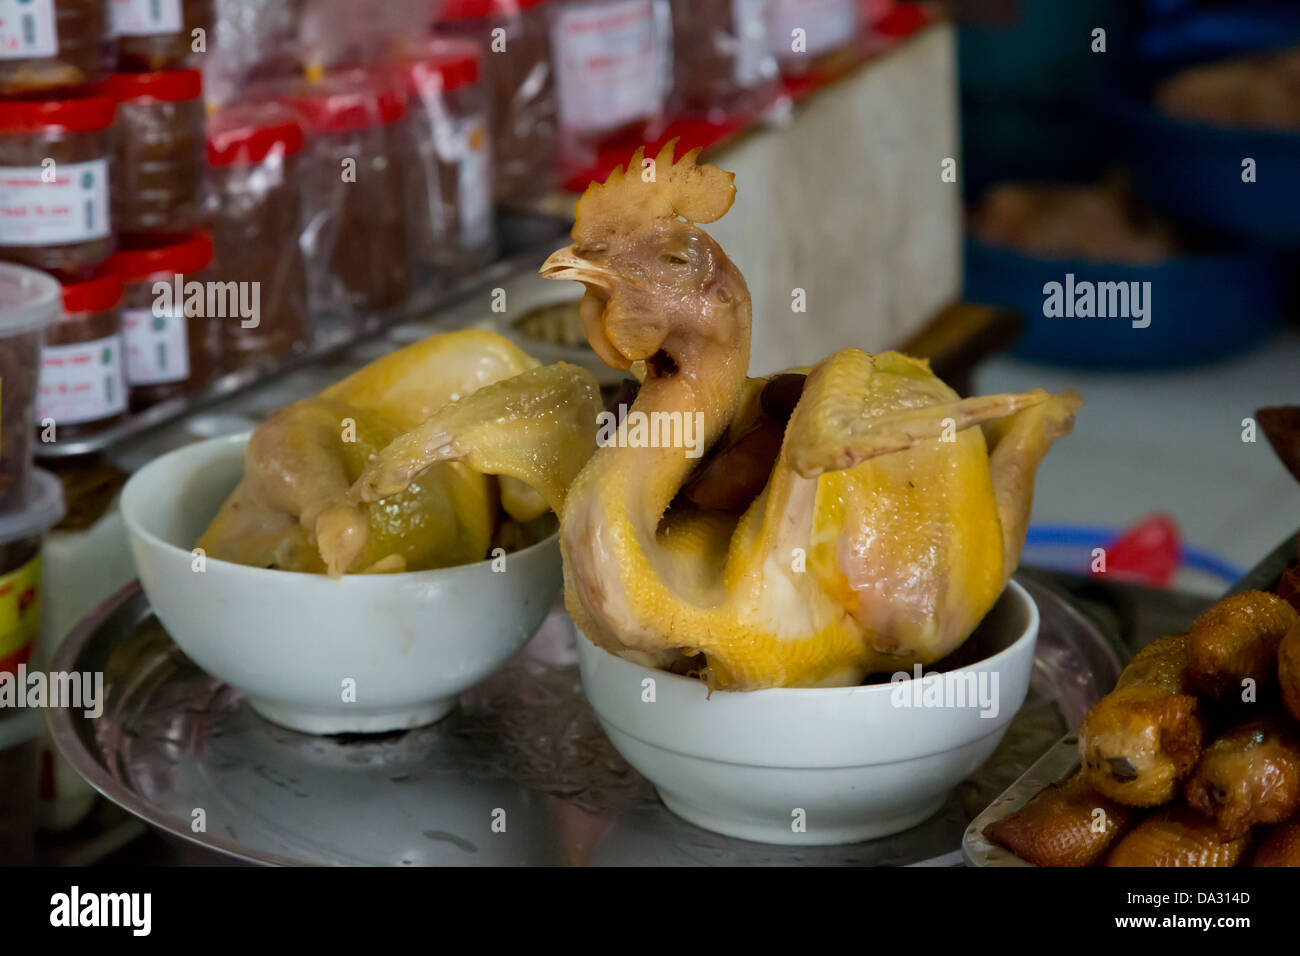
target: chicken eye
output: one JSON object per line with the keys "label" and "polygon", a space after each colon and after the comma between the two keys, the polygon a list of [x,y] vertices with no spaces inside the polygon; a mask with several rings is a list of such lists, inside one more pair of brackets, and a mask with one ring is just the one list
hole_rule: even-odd
{"label": "chicken eye", "polygon": [[672,254],[664,254],[661,258],[665,263],[676,266],[683,266],[688,264],[688,260],[682,257]]}

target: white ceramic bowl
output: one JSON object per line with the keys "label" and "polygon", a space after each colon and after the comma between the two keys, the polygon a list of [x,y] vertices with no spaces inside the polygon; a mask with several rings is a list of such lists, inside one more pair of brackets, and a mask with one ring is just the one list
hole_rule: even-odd
{"label": "white ceramic bowl", "polygon": [[[1039,624],[1038,610],[1025,590],[1012,581],[979,627],[978,638],[992,653],[977,663],[917,682],[823,689],[778,689],[710,694],[701,682],[641,666],[602,650],[580,634],[578,648],[584,689],[609,739],[628,762],[655,785],[665,804],[678,815],[702,827],[731,836],[767,843],[817,845],[855,842],[899,832],[919,823],[942,807],[949,790],[971,774],[992,754],[1027,694]],[[975,705],[959,706],[958,686]]]}
{"label": "white ceramic bowl", "polygon": [[[505,558],[505,571],[493,571],[491,561],[431,571],[351,576],[336,580],[320,575],[254,568],[208,558],[204,572],[195,572],[192,547],[242,475],[247,434],[208,440],[165,454],[132,475],[122,494],[121,509],[137,571],[154,612],[181,649],[205,671],[246,693],[251,706],[270,721],[306,733],[385,732],[431,723],[451,711],[456,696],[490,674],[535,633],[560,591],[561,569],[557,534]],[[344,700],[347,687],[355,688],[355,701]]]}

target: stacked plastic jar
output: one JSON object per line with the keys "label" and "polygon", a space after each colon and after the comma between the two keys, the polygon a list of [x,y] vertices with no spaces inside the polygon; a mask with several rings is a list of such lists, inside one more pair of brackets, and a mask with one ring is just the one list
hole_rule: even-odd
{"label": "stacked plastic jar", "polygon": [[553,185],[555,177],[557,118],[550,36],[550,3],[545,0],[444,0],[436,30],[443,35],[472,41],[484,52],[483,69],[489,93],[494,159],[494,196],[500,202],[521,202],[540,196]]}
{"label": "stacked plastic jar", "polygon": [[104,0],[9,0],[0,9],[0,96],[43,96],[59,90],[62,95],[94,85],[112,68],[112,39]]}
{"label": "stacked plastic jar", "polygon": [[239,301],[232,302],[222,285],[212,281],[213,243],[207,233],[200,233],[147,248],[125,249],[115,255],[111,264],[124,283],[122,322],[131,409],[138,410],[174,397],[194,392],[208,383],[218,359],[220,323],[240,320]]}
{"label": "stacked plastic jar", "polygon": [[106,269],[99,275],[81,282],[62,285],[62,317],[47,327],[41,361],[35,419],[42,440],[52,442],[75,440],[103,430],[121,420],[127,408],[124,353],[121,330],[122,281],[115,272]]}
{"label": "stacked plastic jar", "polygon": [[154,72],[181,69],[193,62],[194,54],[206,48],[213,22],[213,0],[107,0],[110,8],[112,30],[117,39],[117,69],[124,72]]}
{"label": "stacked plastic jar", "polygon": [[673,95],[675,111],[722,121],[750,116],[767,104],[776,92],[779,73],[772,49],[770,28],[773,0],[672,0],[671,11],[674,42],[673,50],[674,80]]}
{"label": "stacked plastic jar", "polygon": [[301,116],[307,138],[303,168],[309,290],[312,307],[336,313],[358,314],[385,310],[404,302],[410,288],[405,211],[409,203],[400,160],[405,134],[402,127],[408,113],[405,93],[386,73],[353,70],[327,75],[319,81],[301,83],[288,100]]}
{"label": "stacked plastic jar", "polygon": [[55,272],[62,278],[83,278],[92,274],[113,251],[114,239],[110,218],[110,170],[113,159],[114,103],[103,97],[38,101],[0,102],[0,189],[6,200],[0,212],[0,258]]}
{"label": "stacked plastic jar", "polygon": [[666,6],[653,0],[556,0],[552,33],[553,60],[555,64],[559,114],[561,163],[568,169],[588,169],[606,149],[653,139],[664,116],[667,94],[671,84],[671,29]]}
{"label": "stacked plastic jar", "polygon": [[481,55],[474,43],[440,38],[411,51],[399,70],[409,92],[407,190],[409,198],[408,223],[413,263],[447,275],[464,273],[493,259],[496,249],[492,188],[492,146],[489,125],[487,92],[481,77]]}
{"label": "stacked plastic jar", "polygon": [[279,356],[306,344],[310,340],[305,265],[299,243],[302,216],[299,189],[304,136],[296,114],[275,102],[225,108],[212,116],[208,128],[207,152],[211,187],[213,233],[221,277],[255,293],[257,315],[220,322],[223,368],[232,369],[261,358]]}
{"label": "stacked plastic jar", "polygon": [[178,70],[167,72],[114,74],[104,85],[104,93],[116,101],[118,129],[114,183],[114,215],[118,231],[131,242],[142,236],[183,233],[200,225],[203,172],[205,111],[201,96],[201,73],[197,70]]}
{"label": "stacked plastic jar", "polygon": [[854,58],[860,18],[859,0],[772,0],[772,35],[773,49],[784,76],[814,75],[831,76],[851,65]]}
{"label": "stacked plastic jar", "polygon": [[[39,355],[45,327],[60,313],[60,287],[52,277],[23,266],[0,263],[0,681],[12,680],[35,654],[40,631],[41,550],[44,533],[64,517],[62,486],[56,477],[34,467],[32,423],[35,412]],[[37,740],[40,724],[37,711],[20,709],[15,716],[0,707],[0,858],[12,864],[31,860],[35,828]]]}

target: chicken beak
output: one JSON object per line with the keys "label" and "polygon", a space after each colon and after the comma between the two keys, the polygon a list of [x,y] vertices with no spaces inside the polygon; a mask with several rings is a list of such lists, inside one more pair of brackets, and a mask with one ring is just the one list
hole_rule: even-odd
{"label": "chicken beak", "polygon": [[545,262],[539,271],[544,278],[560,280],[573,280],[595,285],[607,289],[613,274],[608,270],[576,254],[574,246],[570,245],[552,254]]}

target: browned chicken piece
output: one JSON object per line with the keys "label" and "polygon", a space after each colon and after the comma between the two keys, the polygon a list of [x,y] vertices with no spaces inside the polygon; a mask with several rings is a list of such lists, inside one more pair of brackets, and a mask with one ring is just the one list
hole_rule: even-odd
{"label": "browned chicken piece", "polygon": [[1258,867],[1300,867],[1300,820],[1278,826],[1270,831],[1255,854],[1252,865]]}
{"label": "browned chicken piece", "polygon": [[1253,825],[1280,823],[1290,818],[1300,806],[1300,732],[1284,714],[1253,720],[1232,728],[1207,745],[1186,787],[1187,804],[1216,821],[1221,840],[1230,840],[1246,835]]}
{"label": "browned chicken piece", "polygon": [[1143,263],[1156,262],[1177,253],[1179,246],[1171,228],[1141,207],[1120,180],[1091,185],[1001,183],[988,189],[970,216],[970,232],[983,241],[1042,257]]}
{"label": "browned chicken piece", "polygon": [[1220,701],[1241,698],[1249,680],[1253,682],[1254,700],[1260,690],[1276,685],[1278,648],[1283,635],[1297,620],[1297,613],[1286,601],[1274,594],[1260,591],[1249,591],[1220,600],[1197,619],[1188,636],[1189,672],[1193,687],[1202,694]]}
{"label": "browned chicken piece", "polygon": [[1169,635],[1143,648],[1123,671],[1113,691],[1097,702],[1085,717],[1080,731],[1079,745],[1084,777],[1103,795],[1130,806],[1154,806],[1171,800],[1177,791],[1180,780],[1192,770],[1200,754],[1204,730],[1187,678],[1187,635]]}
{"label": "browned chicken piece", "polygon": [[1284,706],[1295,720],[1300,721],[1300,622],[1290,628],[1278,647],[1277,669]]}
{"label": "browned chicken piece", "polygon": [[1023,860],[1043,867],[1084,867],[1098,863],[1115,843],[1136,821],[1139,812],[1108,799],[1093,789],[1079,772],[1061,783],[1045,789],[1019,810],[985,827],[984,834],[987,839],[1010,850]]}
{"label": "browned chicken piece", "polygon": [[1289,49],[1277,53],[1259,54],[1188,68],[1168,79],[1156,91],[1155,101],[1161,110],[1171,115],[1196,122],[1228,127],[1292,129],[1300,128],[1300,49]]}
{"label": "browned chicken piece", "polygon": [[1233,867],[1241,862],[1249,845],[1249,838],[1244,836],[1227,842],[1220,841],[1215,823],[1182,804],[1160,809],[1124,836],[1111,852],[1106,862],[1107,867]]}

